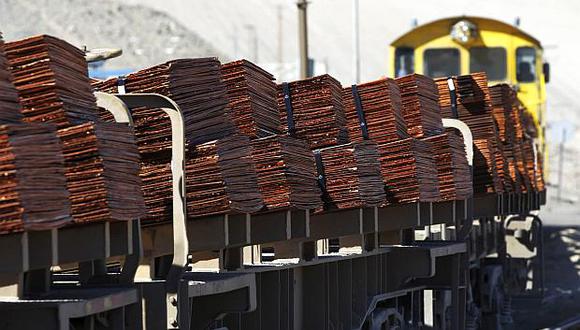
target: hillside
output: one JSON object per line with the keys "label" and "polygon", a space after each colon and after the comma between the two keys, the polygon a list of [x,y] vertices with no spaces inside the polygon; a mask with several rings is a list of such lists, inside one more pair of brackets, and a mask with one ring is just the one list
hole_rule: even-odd
{"label": "hillside", "polygon": [[118,47],[123,49],[124,55],[107,63],[109,69],[129,68],[136,69],[175,58],[184,57],[217,56],[222,54],[197,33],[176,21],[169,15],[151,8],[138,5],[126,5],[118,1],[52,0],[1,0],[0,5],[0,27],[6,41],[36,34],[50,34],[64,39],[80,47]]}

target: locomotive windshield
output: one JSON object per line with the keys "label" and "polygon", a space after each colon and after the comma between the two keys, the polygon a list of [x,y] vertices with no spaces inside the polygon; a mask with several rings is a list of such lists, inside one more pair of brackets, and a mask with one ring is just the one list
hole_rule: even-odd
{"label": "locomotive windshield", "polygon": [[406,47],[400,47],[395,50],[395,77],[399,77],[414,73],[414,49]]}
{"label": "locomotive windshield", "polygon": [[469,49],[470,55],[470,73],[481,72],[486,72],[487,76],[490,81],[500,81],[506,79],[507,71],[507,53],[505,48],[501,47],[473,47]]}
{"label": "locomotive windshield", "polygon": [[424,74],[432,78],[441,77],[460,75],[460,54],[458,49],[454,48],[441,48],[437,49],[427,49],[424,53]]}
{"label": "locomotive windshield", "polygon": [[536,50],[531,47],[519,47],[516,51],[516,74],[518,82],[534,82],[536,79],[536,71],[535,67],[536,57]]}

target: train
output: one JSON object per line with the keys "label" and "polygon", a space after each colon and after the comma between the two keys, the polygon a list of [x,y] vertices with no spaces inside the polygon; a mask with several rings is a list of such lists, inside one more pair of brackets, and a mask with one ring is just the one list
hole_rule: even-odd
{"label": "train", "polygon": [[[394,329],[498,329],[511,326],[511,302],[513,297],[542,298],[544,293],[541,207],[546,204],[546,190],[529,187],[525,190],[480,193],[450,200],[400,202],[377,206],[354,207],[320,212],[296,208],[249,212],[225,212],[188,218],[186,162],[192,155],[187,144],[183,106],[166,94],[125,92],[130,83],[120,76],[110,92],[96,91],[90,96],[108,120],[137,128],[137,109],[158,109],[164,122],[164,157],[170,158],[162,168],[170,172],[162,187],[170,190],[168,212],[161,221],[144,224],[140,218],[127,221],[105,221],[0,235],[0,329],[84,329],[143,330],[172,329],[251,330],[352,329],[371,330]],[[477,70],[486,72],[491,83],[508,82],[518,85],[515,91],[539,128],[545,126],[545,84],[549,78],[549,68],[541,62],[541,44],[515,27],[485,18],[459,17],[423,25],[392,42],[392,73],[397,77],[417,72],[432,77],[453,77],[469,75],[471,51],[480,55]],[[471,129],[459,119],[444,118],[441,127],[460,135],[467,168],[472,170],[476,155]],[[505,53],[504,71],[487,62],[489,52]],[[543,146],[543,130],[537,137],[526,137]],[[145,140],[159,130],[139,132]],[[292,102],[283,117],[293,119]],[[532,177],[536,177],[537,161],[532,157]],[[317,183],[324,178],[323,170],[317,167]],[[364,115],[362,105],[358,106],[359,121]],[[284,84],[285,100],[290,98]]]}
{"label": "train", "polygon": [[538,148],[544,156],[544,163],[548,164],[548,151],[546,147],[546,85],[550,80],[550,66],[544,57],[544,51],[540,41],[518,27],[495,19],[472,16],[459,16],[440,19],[414,27],[389,44],[389,76],[397,77],[416,72],[434,78],[461,75],[477,72],[486,72],[490,83],[508,83],[514,87],[519,99],[533,119],[535,129],[532,133]]}

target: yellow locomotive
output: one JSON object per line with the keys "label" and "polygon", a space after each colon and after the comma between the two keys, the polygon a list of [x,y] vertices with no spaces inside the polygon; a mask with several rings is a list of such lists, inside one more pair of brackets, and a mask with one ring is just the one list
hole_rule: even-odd
{"label": "yellow locomotive", "polygon": [[485,71],[491,84],[503,82],[511,84],[517,91],[518,98],[532,116],[538,133],[536,143],[543,155],[546,156],[545,139],[546,107],[546,96],[545,85],[549,80],[549,64],[543,61],[543,49],[539,41],[516,26],[488,18],[463,16],[441,19],[416,27],[390,44],[390,70],[391,76],[397,77],[416,72],[433,78],[460,75]]}

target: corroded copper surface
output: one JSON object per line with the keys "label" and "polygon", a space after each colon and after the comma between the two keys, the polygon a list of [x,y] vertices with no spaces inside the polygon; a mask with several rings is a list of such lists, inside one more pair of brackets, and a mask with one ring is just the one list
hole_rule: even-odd
{"label": "corroded copper surface", "polygon": [[258,177],[258,183],[267,209],[271,210],[283,208],[313,209],[322,205],[321,193],[316,180],[316,173],[314,157],[306,142],[298,139],[282,135],[252,140],[252,156],[255,163]]}
{"label": "corroded copper surface", "polygon": [[[408,137],[406,125],[403,116],[400,89],[394,80],[386,78],[362,84],[356,87],[361,104],[365,124],[368,131],[368,138],[378,143],[387,143]],[[354,142],[361,142],[363,138],[361,126],[361,121],[357,112],[356,103],[352,87],[343,88],[343,96],[350,139]]]}
{"label": "corroded copper surface", "polygon": [[[290,95],[295,126],[295,136],[308,142],[311,149],[322,148],[348,142],[348,132],[346,128],[346,119],[343,106],[342,93],[342,88],[339,82],[328,74],[289,83]],[[282,85],[278,85],[278,104],[283,133],[288,133],[288,120]]]}
{"label": "corroded copper surface", "polygon": [[275,134],[280,132],[280,120],[276,98],[276,85],[274,82],[274,78],[271,74],[254,64],[246,60],[240,60],[222,65],[222,75],[224,83],[227,88],[227,92],[232,120],[242,134],[246,135],[252,138],[264,137],[270,135]]}
{"label": "corroded copper surface", "polygon": [[27,124],[8,124],[0,126],[0,189],[0,234],[24,230],[44,230],[58,227],[70,222],[70,209],[69,194],[67,190],[64,166],[64,161],[59,141],[56,135],[56,128],[49,125]]}

